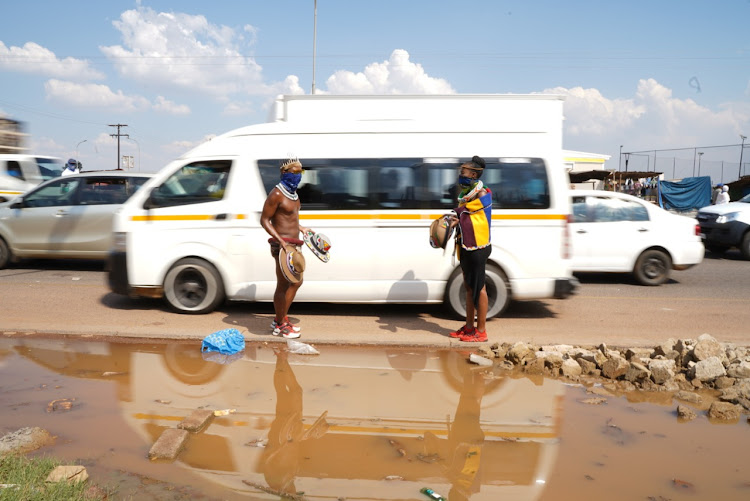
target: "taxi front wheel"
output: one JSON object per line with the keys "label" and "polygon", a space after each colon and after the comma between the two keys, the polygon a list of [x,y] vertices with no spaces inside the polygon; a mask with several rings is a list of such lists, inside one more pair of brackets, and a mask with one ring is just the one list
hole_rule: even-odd
{"label": "taxi front wheel", "polygon": [[193,314],[201,314],[210,312],[223,302],[225,296],[223,282],[219,273],[213,265],[201,259],[193,258],[185,258],[174,264],[165,277],[164,286],[164,295],[171,308],[180,313]]}

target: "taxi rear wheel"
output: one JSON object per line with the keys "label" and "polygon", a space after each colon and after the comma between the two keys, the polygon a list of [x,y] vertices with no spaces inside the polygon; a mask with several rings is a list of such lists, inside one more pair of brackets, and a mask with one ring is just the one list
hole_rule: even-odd
{"label": "taxi rear wheel", "polygon": [[[511,296],[511,291],[509,281],[504,272],[494,265],[487,265],[486,270],[486,279],[485,283],[488,296],[488,306],[487,319],[492,318],[496,316],[500,316],[507,308],[510,302]],[[453,273],[449,279],[446,289],[446,296],[445,301],[448,306],[456,316],[466,318],[466,295],[463,276],[459,266]]]}
{"label": "taxi rear wheel", "polygon": [[206,261],[195,258],[185,258],[174,264],[165,277],[164,286],[164,295],[171,308],[180,313],[199,314],[211,312],[224,301],[224,288],[222,279],[215,267]]}

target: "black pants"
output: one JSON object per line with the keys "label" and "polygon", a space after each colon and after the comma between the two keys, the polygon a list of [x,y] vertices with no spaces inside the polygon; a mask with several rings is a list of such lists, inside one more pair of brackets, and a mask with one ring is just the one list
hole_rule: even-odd
{"label": "black pants", "polygon": [[465,283],[471,290],[475,308],[478,307],[479,296],[482,289],[485,285],[485,274],[486,264],[492,250],[491,245],[480,249],[469,251],[462,248],[460,251],[460,263]]}

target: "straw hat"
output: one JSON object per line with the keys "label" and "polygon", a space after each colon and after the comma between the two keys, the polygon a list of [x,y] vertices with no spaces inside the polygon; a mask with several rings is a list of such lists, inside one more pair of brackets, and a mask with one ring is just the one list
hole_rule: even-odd
{"label": "straw hat", "polygon": [[279,263],[281,271],[285,278],[291,283],[299,283],[302,279],[305,268],[305,261],[304,257],[299,249],[291,245],[289,252],[286,247],[282,246],[279,253]]}
{"label": "straw hat", "polygon": [[328,262],[330,258],[330,254],[329,251],[331,246],[330,239],[326,236],[320,233],[316,233],[312,231],[309,231],[304,234],[304,242],[313,253],[323,262]]}
{"label": "straw hat", "polygon": [[454,230],[450,223],[450,215],[443,215],[431,223],[429,231],[430,235],[429,239],[430,245],[434,248],[440,248],[445,249],[448,242],[449,242]]}

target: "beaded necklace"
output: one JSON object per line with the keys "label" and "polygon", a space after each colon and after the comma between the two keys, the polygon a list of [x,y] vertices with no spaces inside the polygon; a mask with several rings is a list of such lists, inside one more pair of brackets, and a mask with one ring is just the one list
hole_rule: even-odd
{"label": "beaded necklace", "polygon": [[294,201],[298,200],[299,196],[296,192],[294,193],[290,193],[282,183],[280,183],[276,185],[276,186],[283,195],[287,198]]}
{"label": "beaded necklace", "polygon": [[466,189],[462,191],[458,198],[458,203],[466,203],[475,197],[479,191],[483,190],[483,185],[482,181],[477,181],[474,186]]}

